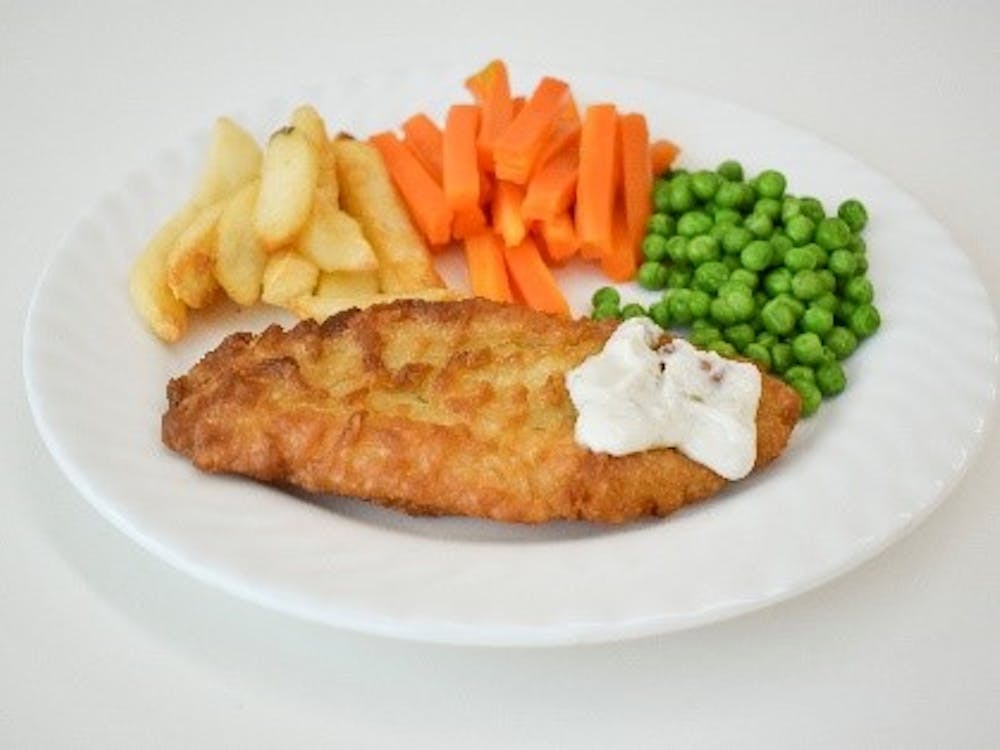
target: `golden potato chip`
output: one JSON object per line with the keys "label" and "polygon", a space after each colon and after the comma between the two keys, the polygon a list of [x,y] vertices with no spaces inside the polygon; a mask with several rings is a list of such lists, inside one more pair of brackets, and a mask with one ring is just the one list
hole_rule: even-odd
{"label": "golden potato chip", "polygon": [[192,199],[199,205],[206,206],[230,196],[260,172],[262,157],[262,151],[253,137],[245,130],[228,118],[222,117],[217,120],[214,127],[206,165]]}
{"label": "golden potato chip", "polygon": [[254,216],[254,226],[265,248],[271,251],[284,247],[291,242],[307,222],[312,208],[319,170],[318,150],[301,130],[294,127],[285,127],[272,135],[265,152],[261,170],[261,181]]}
{"label": "golden potato chip", "polygon": [[269,256],[263,275],[261,299],[270,304],[284,307],[292,299],[311,294],[315,288],[319,277],[319,268],[310,261],[291,251],[283,251]]}
{"label": "golden potato chip", "polygon": [[379,293],[377,269],[362,271],[341,271],[321,272],[315,293],[317,297],[331,298],[362,297]]}
{"label": "golden potato chip", "polygon": [[309,221],[296,242],[296,248],[301,254],[314,262],[321,270],[328,271],[348,270],[355,271],[375,270],[379,266],[371,246],[362,232],[360,226],[351,216],[337,208],[330,208],[327,203],[318,201],[315,205]]}
{"label": "golden potato chip", "polygon": [[254,304],[260,297],[263,276],[268,257],[253,226],[253,214],[259,189],[259,180],[253,180],[228,201],[218,222],[215,264],[215,276],[219,284],[230,298],[240,305],[247,306]]}
{"label": "golden potato chip", "polygon": [[197,309],[206,306],[213,300],[218,289],[214,274],[218,222],[226,202],[219,201],[199,210],[191,222],[179,235],[167,258],[167,281],[175,296],[189,307]]}

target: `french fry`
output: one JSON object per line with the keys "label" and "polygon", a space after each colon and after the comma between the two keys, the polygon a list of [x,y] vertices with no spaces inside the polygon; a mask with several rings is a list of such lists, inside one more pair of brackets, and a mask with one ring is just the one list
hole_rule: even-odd
{"label": "french fry", "polygon": [[167,258],[177,239],[197,214],[197,207],[190,203],[160,227],[148,243],[130,270],[129,281],[129,292],[134,307],[156,336],[169,343],[179,340],[187,328],[187,306],[175,297],[167,282]]}
{"label": "french fry", "polygon": [[332,208],[339,208],[339,192],[336,173],[335,156],[329,140],[327,128],[324,121],[315,108],[309,105],[302,105],[293,112],[290,124],[304,133],[317,149],[319,164],[315,201],[325,203]]}
{"label": "french fry", "polygon": [[290,119],[290,125],[303,133],[314,145],[318,149],[326,145],[329,140],[324,120],[312,105],[301,105],[294,110]]}
{"label": "french fry", "polygon": [[333,271],[321,273],[316,287],[315,296],[335,299],[340,298],[362,297],[379,293],[378,276],[377,269],[367,271]]}
{"label": "french fry", "polygon": [[316,201],[309,221],[296,242],[296,247],[301,254],[314,262],[323,271],[371,271],[377,269],[378,263],[371,246],[363,234],[360,226],[351,216],[337,208],[332,208],[324,201]]}
{"label": "french fry", "polygon": [[268,257],[254,229],[252,219],[259,189],[259,180],[253,180],[245,186],[228,201],[219,219],[217,231],[217,247],[214,272],[218,283],[229,297],[238,304],[245,306],[253,305],[260,297],[263,276]]}
{"label": "french fry", "polygon": [[271,252],[287,245],[293,240],[308,220],[312,207],[319,171],[319,159],[318,150],[303,131],[290,125],[277,131],[270,137],[261,168],[261,182],[254,214],[254,226],[265,248]]}
{"label": "french fry", "polygon": [[399,293],[444,286],[432,263],[428,247],[410,219],[406,209],[392,184],[388,173],[377,150],[368,143],[345,138],[339,138],[333,142],[337,173],[343,206],[359,223],[378,260],[380,288],[387,293]]}
{"label": "french fry", "polygon": [[332,298],[315,295],[306,295],[294,298],[287,305],[289,310],[302,319],[312,319],[321,323],[333,315],[352,308],[362,309],[377,304],[387,303],[403,299],[413,299],[431,301],[445,301],[465,298],[467,295],[456,290],[440,287],[435,287],[415,291],[396,293],[382,293],[351,297]]}
{"label": "french fry", "polygon": [[316,286],[319,275],[319,268],[309,260],[291,251],[283,251],[269,256],[263,275],[261,299],[270,304],[285,307],[291,300],[312,293]]}
{"label": "french fry", "polygon": [[219,201],[204,208],[200,208],[188,226],[179,234],[167,258],[167,282],[174,295],[190,308],[198,309],[206,306],[214,299],[218,286],[213,273],[215,264],[217,233],[217,225],[226,201]]}
{"label": "french fry", "polygon": [[262,157],[261,149],[252,136],[245,130],[228,118],[223,117],[216,120],[205,168],[193,197],[193,201],[200,206],[208,206],[231,195],[260,172]]}

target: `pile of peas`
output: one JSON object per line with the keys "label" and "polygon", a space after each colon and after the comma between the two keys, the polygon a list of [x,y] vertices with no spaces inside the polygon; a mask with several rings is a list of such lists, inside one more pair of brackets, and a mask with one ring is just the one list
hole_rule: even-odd
{"label": "pile of peas", "polygon": [[828,216],[817,198],[788,196],[784,174],[769,169],[746,181],[741,163],[728,159],[714,171],[673,171],[656,180],[653,191],[654,212],[650,217],[642,247],[645,260],[637,271],[637,282],[646,289],[665,291],[661,299],[646,308],[636,303],[622,305],[618,290],[606,286],[593,294],[593,319],[647,316],[663,328],[686,329],[690,343],[726,356],[742,355],[781,377],[801,396],[803,416],[814,414],[823,399],[842,393],[847,382],[841,362],[880,327],[880,319],[867,269],[866,244],[860,235],[868,219],[865,207],[855,198],[842,202],[835,216]]}

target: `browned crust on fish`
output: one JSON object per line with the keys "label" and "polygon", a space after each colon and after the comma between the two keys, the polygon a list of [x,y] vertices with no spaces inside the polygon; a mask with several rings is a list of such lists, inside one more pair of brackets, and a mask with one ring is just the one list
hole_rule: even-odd
{"label": "browned crust on fish", "polygon": [[[286,331],[274,325],[259,335],[234,334],[187,373],[167,385],[169,407],[162,420],[163,441],[205,471],[243,474],[265,482],[287,483],[309,491],[365,498],[415,514],[452,514],[520,522],[577,519],[616,523],[648,515],[664,515],[689,502],[707,497],[728,484],[721,476],[669,448],[616,457],[592,452],[574,442],[575,410],[564,384],[564,374],[601,348],[614,328],[614,323],[563,319],[516,306],[469,299],[451,302],[409,300],[341,313],[321,324],[305,321]],[[798,394],[778,380],[765,375],[758,415],[758,469],[783,452],[799,413]]]}

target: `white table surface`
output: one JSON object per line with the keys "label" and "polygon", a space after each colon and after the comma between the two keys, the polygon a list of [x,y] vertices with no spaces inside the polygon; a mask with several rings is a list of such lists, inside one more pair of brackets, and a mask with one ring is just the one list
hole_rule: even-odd
{"label": "white table surface", "polygon": [[344,72],[458,61],[472,68],[495,56],[528,63],[650,76],[742,103],[814,132],[852,152],[912,193],[953,232],[1000,305],[1000,177],[1000,5],[992,2],[945,4],[778,2],[754,7],[714,2],[572,3],[336,3],[70,3],[0,0],[0,341],[8,355],[0,374],[7,404],[0,427],[2,510],[0,517],[0,747],[732,747],[996,747],[1000,742],[1000,432],[994,415],[981,452],[948,500],[925,523],[877,558],[818,590],[755,613],[697,630],[618,644],[555,649],[502,650],[420,645],[353,634],[297,621],[240,601],[194,581],[145,552],[102,519],[59,472],[37,436],[25,399],[20,354],[25,311],[36,278],[61,237],[98,196],[161,148],[234,106]]}

